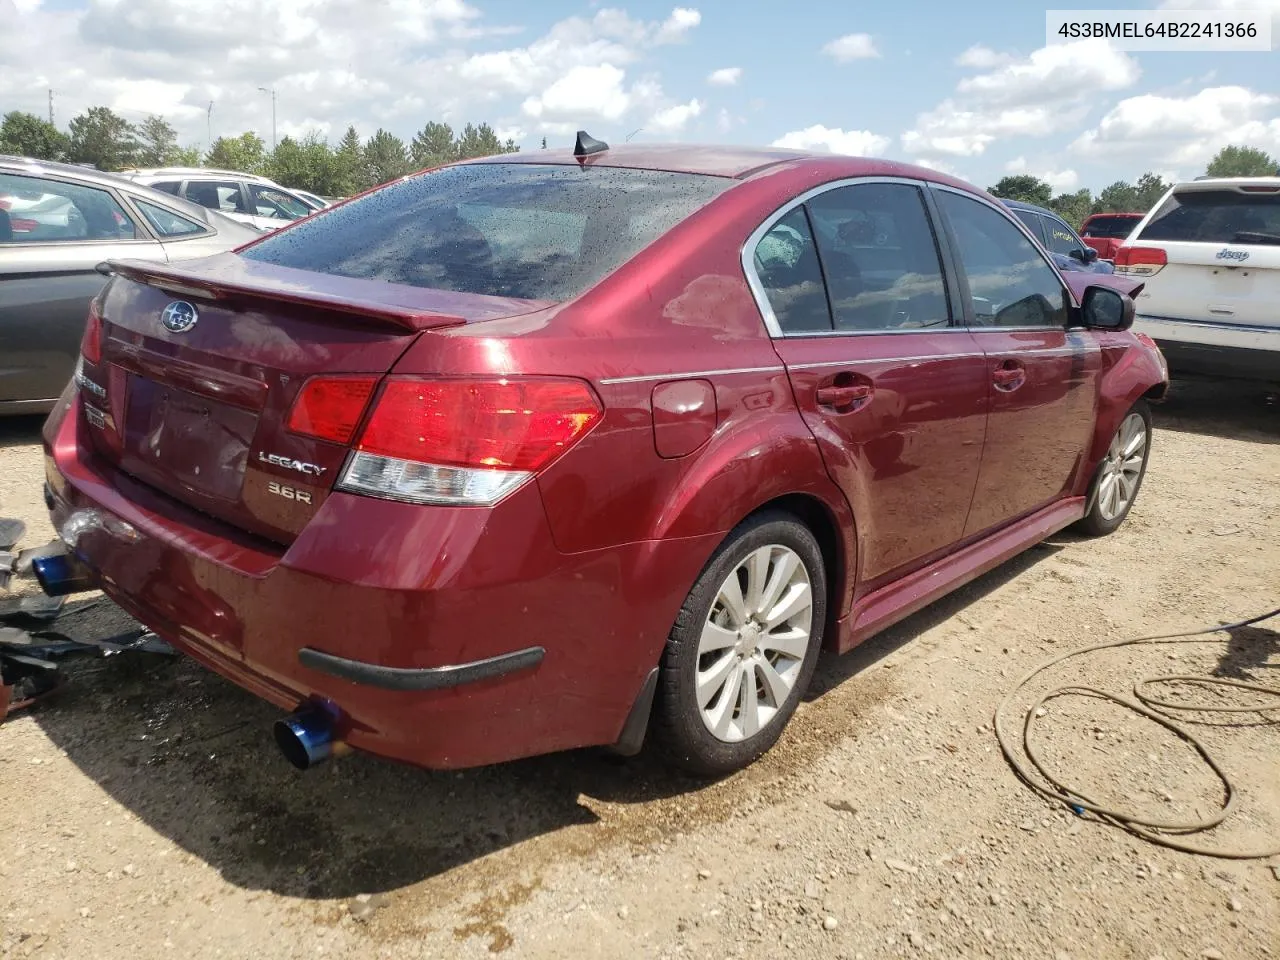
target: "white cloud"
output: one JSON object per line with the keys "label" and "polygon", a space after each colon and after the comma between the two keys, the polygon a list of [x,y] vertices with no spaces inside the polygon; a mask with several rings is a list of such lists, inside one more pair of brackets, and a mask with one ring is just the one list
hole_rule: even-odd
{"label": "white cloud", "polygon": [[1280,149],[1280,97],[1237,86],[1222,86],[1203,89],[1187,98],[1147,94],[1128,98],[1117,103],[1094,128],[1082,133],[1069,149],[1085,157],[1138,158],[1175,167],[1202,167],[1223,145],[1232,144],[1255,146],[1272,152]]}
{"label": "white cloud", "polygon": [[1024,156],[1019,155],[1004,164],[1004,169],[1007,173],[1014,174],[1018,174],[1025,173],[1028,168],[1026,160]]}
{"label": "white cloud", "polygon": [[707,76],[707,82],[713,85],[720,86],[733,86],[737,84],[743,73],[742,67],[728,67],[715,70]]}
{"label": "white cloud", "polygon": [[660,43],[670,43],[682,41],[689,32],[701,23],[701,13],[695,9],[676,7],[663,23],[657,32],[656,41]]}
{"label": "white cloud", "polygon": [[1047,171],[1037,174],[1040,179],[1048,183],[1055,194],[1074,191],[1079,185],[1079,177],[1076,171],[1071,169],[1065,169],[1060,171]]}
{"label": "white cloud", "polygon": [[668,134],[673,134],[682,131],[689,121],[700,115],[703,109],[703,105],[698,99],[693,99],[685,103],[672,105],[656,111],[645,124],[645,131]]}
{"label": "white cloud", "polygon": [[1012,61],[1014,57],[1009,54],[1000,53],[980,44],[969,47],[956,58],[955,62],[958,66],[980,69],[989,69],[1003,65]]}
{"label": "white cloud", "polygon": [[595,118],[613,122],[619,120],[627,111],[630,105],[630,97],[623,87],[625,72],[619,68],[606,63],[599,66],[575,66],[539,95],[525,99],[521,109],[529,117],[554,123],[574,123]]}
{"label": "white cloud", "polygon": [[773,141],[772,146],[786,148],[862,156],[878,156],[886,150],[890,143],[889,139],[869,131],[859,130],[846,131],[839,128],[829,128],[819,124],[800,130],[792,131]]}
{"label": "white cloud", "polygon": [[971,48],[960,56],[971,65],[989,64],[985,71],[961,80],[955,94],[917,117],[915,125],[900,137],[903,150],[922,157],[979,157],[998,139],[1010,137],[1041,137],[1071,129],[1084,122],[1100,91],[1121,89],[1136,83],[1140,72],[1137,63],[1130,56],[1112,49],[1103,41],[1087,40],[1042,48],[1023,58],[1010,60],[983,48]]}
{"label": "white cloud", "polygon": [[880,55],[870,34],[860,33],[844,35],[823,45],[822,52],[841,62],[849,62],[860,59],[876,58]]}
{"label": "white cloud", "polygon": [[734,119],[728,109],[722,107],[719,111],[717,117],[717,128],[719,132],[724,133],[729,131],[732,127],[734,123]]}

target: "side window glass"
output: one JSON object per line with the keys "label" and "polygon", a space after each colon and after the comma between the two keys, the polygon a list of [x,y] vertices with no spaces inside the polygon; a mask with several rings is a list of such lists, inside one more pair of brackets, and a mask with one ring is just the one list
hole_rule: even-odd
{"label": "side window glass", "polygon": [[982,202],[945,190],[938,190],[937,198],[955,236],[957,252],[967,278],[976,324],[989,327],[1066,326],[1068,301],[1066,291],[1056,274],[1033,244],[1003,216]]}
{"label": "side window glass", "polygon": [[140,200],[134,201],[157,235],[163,238],[174,238],[194,235],[206,232],[204,227],[188,219],[159,206]]}
{"label": "side window glass", "polygon": [[1034,237],[1042,243],[1045,243],[1045,236],[1042,224],[1042,218],[1033,212],[1021,210],[1012,211],[1019,220],[1027,227]]}
{"label": "side window glass", "polygon": [[1055,218],[1045,217],[1045,226],[1048,237],[1048,248],[1056,253],[1067,255],[1081,251],[1083,244],[1077,240],[1076,236],[1065,223]]}
{"label": "side window glass", "polygon": [[179,195],[180,182],[174,181],[152,183],[150,186],[154,189],[174,195]]}
{"label": "side window glass", "polygon": [[247,213],[244,204],[239,184],[232,182],[200,181],[188,181],[182,194],[185,198],[208,208],[225,213]]}
{"label": "side window glass", "polygon": [[0,173],[0,243],[99,241],[131,240],[137,238],[134,223],[110,193],[103,190],[48,179]]}
{"label": "side window glass", "polygon": [[820,194],[809,202],[809,211],[828,288],[836,331],[875,331],[929,328],[949,325],[950,318],[939,252],[920,189],[906,184],[871,184],[841,187]]}
{"label": "side window glass", "polygon": [[255,209],[254,214],[261,216],[292,221],[307,215],[312,211],[299,200],[277,189],[252,184],[248,186]]}
{"label": "side window glass", "polygon": [[815,244],[803,206],[798,206],[783,217],[758,242],[754,254],[754,265],[778,324],[784,333],[831,330],[832,326],[824,284]]}

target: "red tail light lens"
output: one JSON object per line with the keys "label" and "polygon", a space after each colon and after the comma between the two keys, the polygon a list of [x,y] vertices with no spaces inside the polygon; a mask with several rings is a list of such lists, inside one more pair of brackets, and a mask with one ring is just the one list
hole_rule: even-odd
{"label": "red tail light lens", "polygon": [[1160,248],[1122,246],[1117,250],[1114,263],[1117,273],[1140,276],[1152,276],[1160,271],[1168,263],[1166,251]]}
{"label": "red tail light lens", "polygon": [[101,363],[102,339],[102,318],[99,304],[96,297],[89,302],[86,326],[82,337],[81,352],[85,360],[95,365]]}
{"label": "red tail light lens", "polygon": [[378,380],[375,376],[314,377],[303,386],[293,404],[287,422],[287,427],[291,432],[337,443],[345,444],[350,441]]}
{"label": "red tail light lens", "polygon": [[11,218],[10,222],[11,230],[15,233],[28,233],[37,229],[39,225],[38,221],[32,219],[22,218]]}
{"label": "red tail light lens", "polygon": [[602,411],[593,393],[584,381],[532,378],[485,380],[390,380],[378,401],[373,414],[356,447],[360,451],[419,463],[532,472],[542,469],[580,439],[599,421]]}

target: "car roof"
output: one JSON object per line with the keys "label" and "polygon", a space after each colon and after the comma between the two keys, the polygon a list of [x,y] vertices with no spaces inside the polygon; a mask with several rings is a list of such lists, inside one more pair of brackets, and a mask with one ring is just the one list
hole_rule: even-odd
{"label": "car roof", "polygon": [[973,186],[932,169],[884,160],[781,148],[670,143],[657,143],[612,145],[608,150],[580,158],[568,149],[537,150],[497,155],[463,162],[470,163],[522,163],[597,166],[655,170],[743,179],[780,166],[817,162],[847,177],[876,176],[893,176],[932,180],[974,190]]}
{"label": "car roof", "polygon": [[1124,211],[1101,211],[1089,215],[1085,218],[1085,222],[1100,217],[1114,217],[1141,218],[1145,217],[1145,213]]}
{"label": "car roof", "polygon": [[130,182],[128,178],[116,173],[98,170],[95,167],[0,154],[0,171],[4,171],[34,175],[46,174],[60,176],[74,177],[88,183],[111,187],[119,187],[122,182]]}
{"label": "car roof", "polygon": [[1176,192],[1194,192],[1218,190],[1226,188],[1267,188],[1280,190],[1280,176],[1262,176],[1258,177],[1223,177],[1217,178],[1203,177],[1193,180],[1176,183],[1172,189]]}
{"label": "car roof", "polygon": [[228,177],[263,182],[272,182],[268,178],[254,174],[218,168],[196,167],[162,167],[160,168],[131,168],[121,172],[130,177],[143,176],[220,177]]}
{"label": "car roof", "polygon": [[1010,209],[1029,211],[1045,215],[1051,216],[1057,219],[1062,219],[1060,214],[1050,209],[1037,205],[1022,201],[1002,199],[1000,202]]}

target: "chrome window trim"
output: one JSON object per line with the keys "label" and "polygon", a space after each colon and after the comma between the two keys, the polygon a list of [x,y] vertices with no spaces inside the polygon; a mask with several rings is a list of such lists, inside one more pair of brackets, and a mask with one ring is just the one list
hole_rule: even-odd
{"label": "chrome window trim", "polygon": [[[964,330],[963,326],[954,326],[954,317],[949,318],[947,327],[859,331],[828,330],[787,333],[781,329],[754,265],[754,256],[757,245],[779,221],[797,207],[829,191],[855,185],[886,183],[915,187],[924,193],[932,182],[913,178],[881,176],[844,178],[819,185],[787,201],[768,216],[748,237],[741,250],[740,259],[744,274],[767,330],[772,339],[783,339],[795,337],[846,337],[905,333],[940,332],[944,330]],[[946,286],[946,269],[943,257],[939,255],[940,274]],[[935,230],[937,227],[926,205],[925,216]]]}

